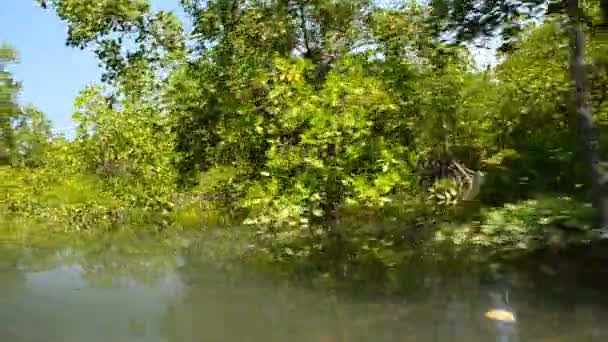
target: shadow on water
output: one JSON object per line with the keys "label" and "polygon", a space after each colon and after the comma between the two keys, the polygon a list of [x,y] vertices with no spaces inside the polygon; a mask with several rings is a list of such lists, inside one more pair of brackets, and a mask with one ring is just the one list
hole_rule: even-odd
{"label": "shadow on water", "polygon": [[386,342],[399,341],[489,341],[504,342],[537,341],[608,341],[608,313],[605,292],[608,277],[606,244],[572,246],[567,249],[542,251],[505,262],[502,267],[473,269],[459,266],[453,260],[448,273],[440,267],[432,268],[425,264],[410,264],[402,277],[406,290],[395,296],[380,296],[361,291],[355,295],[316,290],[262,274],[238,265],[222,266],[209,260],[198,245],[188,243],[177,249],[140,242],[137,250],[108,246],[63,245],[54,247],[36,248],[8,243],[0,243],[0,341],[77,342],[120,341],[294,341],[343,342],[370,341]]}

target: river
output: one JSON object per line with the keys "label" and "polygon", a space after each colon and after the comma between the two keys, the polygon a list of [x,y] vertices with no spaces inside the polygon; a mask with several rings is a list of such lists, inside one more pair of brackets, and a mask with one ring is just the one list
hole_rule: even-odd
{"label": "river", "polygon": [[571,276],[539,272],[535,275],[506,272],[490,281],[473,272],[445,275],[427,272],[423,265],[410,267],[403,279],[417,285],[398,295],[382,296],[364,291],[343,294],[302,286],[243,267],[220,267],[197,250],[196,243],[187,242],[180,248],[160,248],[156,244],[138,241],[137,248],[129,248],[133,243],[100,242],[98,246],[61,242],[35,246],[21,242],[3,241],[0,247],[0,342],[104,342],[251,341],[336,342],[374,341],[460,342],[483,341],[510,342],[523,341],[608,341],[608,312],[600,280],[595,284],[576,280]]}

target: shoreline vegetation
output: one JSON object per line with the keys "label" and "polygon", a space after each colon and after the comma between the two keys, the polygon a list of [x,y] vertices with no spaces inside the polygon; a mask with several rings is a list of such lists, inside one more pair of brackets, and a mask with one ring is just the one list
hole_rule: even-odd
{"label": "shoreline vegetation", "polygon": [[[333,236],[321,231],[318,236],[307,234],[277,243],[261,233],[259,227],[242,224],[245,215],[226,209],[215,207],[213,202],[200,200],[202,193],[182,193],[171,209],[164,212],[129,206],[102,189],[103,182],[93,177],[72,176],[53,176],[45,169],[28,170],[6,167],[1,169],[3,197],[0,207],[1,240],[35,246],[80,243],[98,245],[101,238],[109,249],[116,244],[138,244],[139,239],[152,240],[165,251],[183,248],[195,248],[197,253],[218,264],[233,262],[299,279],[327,288],[336,285],[335,281],[350,284],[363,282],[371,287],[386,286],[391,277],[407,270],[408,264],[417,269],[423,263],[437,267],[455,267],[461,270],[471,267],[471,271],[511,262],[538,253],[538,261],[545,256],[542,252],[557,253],[578,245],[582,249],[604,241],[590,229],[592,209],[589,204],[568,197],[548,194],[496,207],[482,206],[478,202],[437,212],[425,208],[429,203],[409,204],[405,209],[388,205],[380,210],[361,207],[343,210],[340,224],[332,227]],[[551,273],[553,268],[540,263],[541,271]],[[345,276],[346,269],[353,273]]]}
{"label": "shoreline vegetation", "polygon": [[[153,11],[148,1],[38,1],[68,25],[68,46],[94,49],[105,72],[101,84],[83,89],[75,100],[73,118],[78,125],[71,139],[52,133],[50,121],[38,109],[18,103],[19,85],[6,67],[19,60],[8,44],[0,49],[0,226],[6,238],[40,240],[48,234],[110,237],[121,232],[152,232],[161,236],[191,232],[211,232],[220,254],[254,261],[280,273],[355,279],[388,279],[418,257],[461,258],[482,263],[597,241],[594,187],[572,119],[572,84],[569,74],[569,23],[562,14],[549,15],[540,23],[523,25],[500,52],[501,60],[483,71],[474,65],[472,52],[460,44],[440,41],[440,36],[448,30],[434,7],[406,1],[391,9],[365,1],[309,1],[294,9],[282,1],[242,3],[218,0],[205,7],[194,1],[181,2],[193,29],[187,32],[183,19],[173,12]],[[595,5],[583,8],[591,19],[587,42],[589,90],[588,102],[599,133],[605,132],[608,120],[607,47],[593,32],[594,24],[603,20]],[[134,36],[139,46],[125,43]],[[233,2],[235,11],[225,10]]]}

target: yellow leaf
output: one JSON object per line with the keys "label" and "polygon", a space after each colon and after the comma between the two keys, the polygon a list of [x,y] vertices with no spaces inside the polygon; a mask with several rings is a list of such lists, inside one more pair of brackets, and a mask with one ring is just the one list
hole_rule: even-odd
{"label": "yellow leaf", "polygon": [[502,310],[498,309],[496,310],[491,310],[485,313],[485,317],[489,319],[494,320],[509,322],[514,322],[516,321],[515,316],[512,312],[506,310]]}

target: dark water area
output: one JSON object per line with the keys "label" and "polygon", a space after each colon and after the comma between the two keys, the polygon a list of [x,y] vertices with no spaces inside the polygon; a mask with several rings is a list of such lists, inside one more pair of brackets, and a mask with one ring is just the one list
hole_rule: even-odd
{"label": "dark water area", "polygon": [[569,250],[540,252],[515,261],[492,272],[463,271],[433,272],[424,265],[410,265],[400,278],[405,290],[396,295],[384,296],[364,291],[341,293],[312,288],[266,275],[248,267],[220,267],[209,259],[196,243],[187,243],[179,248],[163,248],[153,243],[139,241],[136,249],[128,249],[130,242],[100,245],[59,243],[38,247],[7,241],[0,244],[0,341],[59,342],[144,341],[148,342],[207,341],[315,341],[323,342],[354,341],[390,342],[395,341],[492,341],[503,342],[526,341],[608,341],[607,268],[601,253],[608,254],[604,246],[577,246]]}

